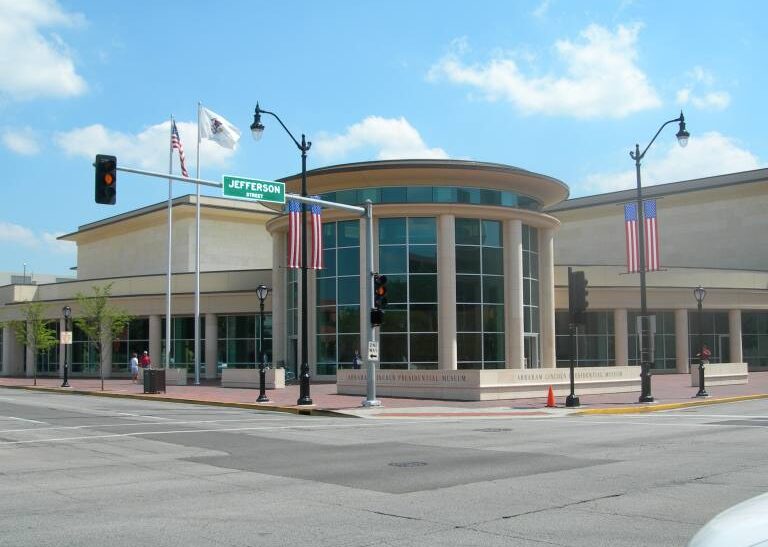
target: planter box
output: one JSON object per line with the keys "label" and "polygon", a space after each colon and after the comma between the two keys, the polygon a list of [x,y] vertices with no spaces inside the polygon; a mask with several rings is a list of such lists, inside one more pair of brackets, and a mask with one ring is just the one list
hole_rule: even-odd
{"label": "planter box", "polygon": [[[748,367],[747,363],[711,363],[704,366],[705,376],[705,386],[744,384],[748,384]],[[699,365],[695,364],[690,366],[690,372],[691,386],[695,387],[699,387]]]}
{"label": "planter box", "polygon": [[186,368],[165,368],[166,378],[166,385],[187,385],[187,372]]}
{"label": "planter box", "polygon": [[[259,389],[259,369],[245,369],[223,368],[221,372],[221,386],[226,387],[249,388]],[[276,369],[267,369],[265,372],[265,385],[266,389],[281,389],[285,388],[285,369],[280,368]]]}

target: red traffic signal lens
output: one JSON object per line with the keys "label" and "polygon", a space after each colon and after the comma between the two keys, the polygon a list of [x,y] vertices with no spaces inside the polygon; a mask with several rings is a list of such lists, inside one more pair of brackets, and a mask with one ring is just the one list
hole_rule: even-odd
{"label": "red traffic signal lens", "polygon": [[109,186],[113,185],[114,179],[114,178],[111,173],[106,173],[103,179],[105,184]]}

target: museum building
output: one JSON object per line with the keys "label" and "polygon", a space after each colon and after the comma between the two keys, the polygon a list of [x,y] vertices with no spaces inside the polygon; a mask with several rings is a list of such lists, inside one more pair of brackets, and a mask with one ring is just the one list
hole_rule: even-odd
{"label": "museum building", "polygon": [[[582,367],[638,365],[637,317],[640,303],[638,274],[627,274],[623,205],[636,199],[635,189],[568,200],[568,186],[553,178],[506,165],[456,160],[390,160],[332,166],[308,171],[308,190],[326,200],[355,205],[371,199],[374,213],[374,270],[388,277],[388,304],[379,334],[381,370],[475,370],[549,368],[566,365],[569,357],[567,267],[584,271],[589,283],[587,322],[577,335],[577,364]],[[654,372],[686,373],[701,339],[713,349],[713,362],[748,363],[750,370],[768,369],[768,254],[760,236],[768,229],[768,169],[644,187],[644,198],[657,200],[662,270],[647,273],[648,308],[656,317]],[[263,284],[273,288],[265,303],[264,342],[271,363],[295,374],[300,337],[300,270],[287,268],[288,216],[280,207],[204,195],[201,199],[201,359],[204,378],[217,379],[223,367],[254,368],[261,329],[256,287]],[[77,244],[77,280],[42,284],[12,284],[0,287],[0,321],[20,318],[25,300],[44,301],[54,329],[62,329],[61,308],[69,304],[77,315],[76,293],[88,293],[93,285],[112,284],[112,302],[134,316],[124,333],[105,350],[105,376],[126,376],[130,352],[148,349],[155,364],[165,355],[165,314],[167,205],[160,203],[85,225],[61,238]],[[324,269],[308,271],[308,353],[312,379],[334,381],[339,367],[350,368],[355,349],[362,353],[366,320],[364,220],[348,212],[328,209],[322,215]],[[173,201],[171,366],[194,368],[195,196],[182,196]],[[1,340],[2,375],[59,375],[64,364],[58,348],[32,356],[6,325]],[[98,358],[92,344],[75,328],[71,375],[98,376]],[[699,313],[692,289],[700,285],[708,292]],[[299,192],[300,175],[285,178],[288,192]]]}

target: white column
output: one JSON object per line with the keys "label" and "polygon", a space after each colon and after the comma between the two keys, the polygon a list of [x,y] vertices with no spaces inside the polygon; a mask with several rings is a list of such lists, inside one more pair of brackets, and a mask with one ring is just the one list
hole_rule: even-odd
{"label": "white column", "polygon": [[616,309],[614,312],[614,326],[615,366],[627,366],[629,362],[628,347],[628,313],[626,309]]}
{"label": "white column", "polygon": [[[162,361],[162,326],[161,315],[149,315],[149,347],[148,349],[153,368],[160,368]],[[172,352],[172,356],[178,360],[178,356],[174,356]],[[170,343],[170,341],[166,341],[166,343]],[[166,364],[166,366],[170,366],[170,364]]]}
{"label": "white column", "polygon": [[676,358],[676,372],[682,374],[687,374],[689,371],[689,334],[688,309],[675,309],[675,336]]}
{"label": "white column", "polygon": [[523,285],[522,230],[522,222],[518,220],[508,220],[504,222],[503,232],[504,273],[505,329],[506,333],[505,346],[506,368],[519,369],[524,368]]}
{"label": "white column", "polygon": [[14,330],[9,325],[2,328],[3,345],[2,350],[2,368],[1,372],[2,376],[7,376],[11,375],[13,371],[12,362],[14,345],[16,342]]}
{"label": "white column", "polygon": [[554,254],[553,247],[554,229],[539,229],[539,287],[540,297],[539,301],[540,325],[540,336],[542,356],[541,367],[546,368],[552,368],[556,367],[555,334],[554,264]]}
{"label": "white column", "polygon": [[286,284],[286,232],[275,232],[272,234],[273,240],[273,249],[272,288],[271,297],[273,332],[273,363],[275,367],[280,363],[286,364],[287,358],[286,305],[287,301]]}
{"label": "white column", "polygon": [[438,364],[439,369],[457,370],[457,333],[455,235],[455,215],[445,214],[438,217],[438,237],[437,241],[438,267]]}
{"label": "white column", "polygon": [[[66,354],[66,346],[59,343],[59,376],[63,378],[64,369]],[[62,333],[66,330],[66,321],[63,317],[59,319],[59,332]]]}
{"label": "white column", "polygon": [[[34,372],[36,367],[36,356],[32,349],[32,347],[28,345],[25,345],[26,361],[26,376],[30,377],[34,376]],[[27,325],[27,333],[32,329],[32,324],[28,320]]]}
{"label": "white column", "polygon": [[205,313],[205,379],[214,379],[217,377],[218,337],[218,326],[217,315],[212,313]]}
{"label": "white column", "polygon": [[741,310],[738,309],[729,310],[729,330],[730,352],[729,358],[730,362],[737,363],[743,362],[742,337],[742,327]]}

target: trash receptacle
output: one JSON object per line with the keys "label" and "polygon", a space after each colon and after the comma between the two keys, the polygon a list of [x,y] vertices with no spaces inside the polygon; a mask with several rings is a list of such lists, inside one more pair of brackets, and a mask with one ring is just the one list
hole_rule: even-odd
{"label": "trash receptacle", "polygon": [[161,392],[166,393],[166,386],[165,369],[144,369],[144,393],[155,394]]}

